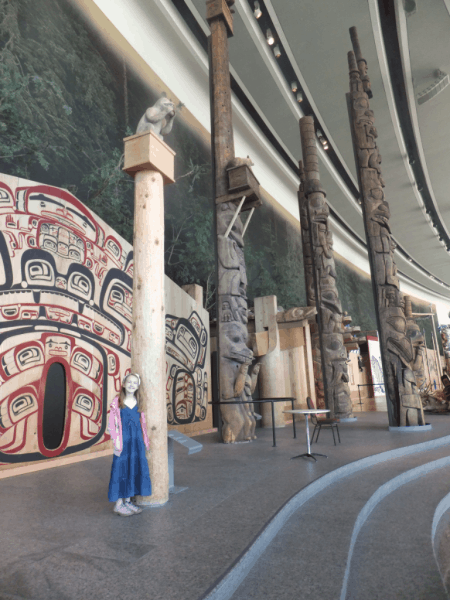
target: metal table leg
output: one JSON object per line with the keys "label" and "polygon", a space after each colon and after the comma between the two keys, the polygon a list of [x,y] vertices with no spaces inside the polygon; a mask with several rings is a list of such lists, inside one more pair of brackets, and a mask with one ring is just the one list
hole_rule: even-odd
{"label": "metal table leg", "polygon": [[[296,429],[295,418],[295,414],[292,415],[293,419],[293,425],[294,439],[296,439]],[[294,400],[291,400],[292,408],[293,411],[294,409]]]}
{"label": "metal table leg", "polygon": [[316,461],[315,455],[316,456],[321,456],[327,458],[327,456],[322,454],[316,453],[311,453],[310,441],[309,430],[309,420],[308,418],[309,416],[307,412],[305,415],[306,428],[307,442],[307,453],[303,453],[303,454],[292,457],[291,456],[291,460],[296,458],[303,457],[308,457],[312,458]]}
{"label": "metal table leg", "polygon": [[273,438],[273,447],[276,447],[276,440],[275,427],[274,408],[274,403],[272,400],[271,404],[272,420]]}

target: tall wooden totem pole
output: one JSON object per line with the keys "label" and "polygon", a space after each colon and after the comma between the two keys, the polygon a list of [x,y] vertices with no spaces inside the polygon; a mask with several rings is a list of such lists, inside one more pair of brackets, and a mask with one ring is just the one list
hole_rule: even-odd
{"label": "tall wooden totem pole", "polygon": [[352,27],[350,32],[353,48],[348,54],[350,81],[350,92],[347,96],[350,122],[361,197],[377,321],[389,419],[390,426],[411,426],[424,424],[421,400],[418,391],[414,371],[416,352],[411,340],[407,336],[407,322],[403,311],[396,265],[394,261],[395,242],[392,238],[389,223],[390,209],[383,190],[385,186],[381,172],[381,156],[376,142],[378,135],[374,123],[374,113],[370,109],[369,100],[372,96],[370,80],[367,74],[367,62],[362,56],[356,29]]}
{"label": "tall wooden totem pole", "polygon": [[347,363],[347,353],[343,339],[343,312],[336,285],[336,275],[332,235],[328,225],[329,208],[326,199],[326,194],[320,184],[320,179],[314,120],[310,115],[300,119],[300,129],[303,159],[304,163],[300,165],[301,182],[299,196],[307,303],[317,308],[317,322],[313,330],[312,341],[314,357],[314,371],[316,383],[316,396],[318,405],[323,403],[330,409],[332,417],[351,418],[352,410]]}
{"label": "tall wooden totem pole", "polygon": [[246,290],[247,284],[243,236],[245,232],[240,216],[240,212],[253,209],[261,204],[258,183],[252,172],[250,159],[236,158],[234,152],[228,46],[228,37],[233,36],[233,20],[231,7],[235,0],[206,0],[207,18],[211,31],[209,43],[211,111],[211,125],[215,203],[217,249],[217,326],[219,381],[219,394],[221,414],[223,422],[222,434],[225,444],[254,438],[255,418],[249,404],[238,404],[242,400],[246,399],[245,384],[251,377],[250,371],[254,353],[247,346],[248,333],[247,300]]}

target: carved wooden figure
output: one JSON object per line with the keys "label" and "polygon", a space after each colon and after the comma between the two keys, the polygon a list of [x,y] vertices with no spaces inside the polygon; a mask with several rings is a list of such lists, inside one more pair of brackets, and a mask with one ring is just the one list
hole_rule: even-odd
{"label": "carved wooden figure", "polygon": [[[342,320],[343,312],[336,285],[336,274],[333,247],[332,234],[328,227],[329,208],[326,199],[326,195],[320,184],[320,180],[314,121],[313,117],[307,116],[300,119],[300,129],[304,164],[303,219],[307,216],[309,227],[309,236],[305,235],[304,245],[309,245],[307,252],[308,265],[305,269],[307,286],[311,288],[311,273],[314,286],[314,296],[318,314],[317,332],[321,352],[324,394],[326,403],[333,417],[349,418],[352,412],[347,363],[347,352],[344,345]],[[312,295],[312,289],[308,290],[308,304]]]}
{"label": "carved wooden figure", "polygon": [[[236,158],[234,152],[228,48],[228,37],[233,36],[233,20],[230,8],[232,2],[223,0],[207,0],[207,20],[212,31],[209,41],[210,71],[212,147],[213,153],[217,244],[217,321],[219,381],[219,401],[233,402],[243,400],[249,386],[245,385],[244,372],[253,361],[253,351],[247,347],[248,334],[247,299],[246,291],[247,281],[244,254],[243,225],[238,211],[248,210],[261,204],[259,197],[259,185],[251,170],[251,160]],[[248,405],[222,404],[220,408],[223,422],[222,434],[225,444],[253,439],[256,420]]]}
{"label": "carved wooden figure", "polygon": [[362,201],[363,215],[370,263],[384,377],[390,426],[424,425],[421,401],[413,371],[416,358],[416,354],[407,335],[407,322],[401,306],[397,269],[394,259],[395,242],[392,238],[389,224],[390,210],[383,189],[385,185],[381,173],[381,156],[376,142],[378,134],[374,124],[374,114],[369,105],[369,97],[371,97],[370,82],[367,73],[367,64],[361,53],[356,28],[352,27],[350,33],[354,50],[348,53],[350,80],[350,92],[347,97],[354,150]]}
{"label": "carved wooden figure", "polygon": [[[316,307],[316,301],[314,283],[313,263],[307,202],[305,195],[305,174],[303,162],[299,160],[300,181],[300,185],[298,193],[302,246],[306,294],[308,306]],[[320,342],[317,323],[311,326],[311,340],[313,359],[314,378],[316,397],[316,406],[319,408],[326,408],[324,390]]]}

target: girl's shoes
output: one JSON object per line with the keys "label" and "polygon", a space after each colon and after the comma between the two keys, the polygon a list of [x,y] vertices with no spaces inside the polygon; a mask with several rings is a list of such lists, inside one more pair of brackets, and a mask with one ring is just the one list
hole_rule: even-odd
{"label": "girl's shoes", "polygon": [[142,512],[142,509],[137,506],[130,501],[125,501],[124,504],[127,508],[133,512],[133,514],[138,514]]}
{"label": "girl's shoes", "polygon": [[114,512],[119,516],[127,517],[129,516],[133,516],[135,513],[135,511],[131,510],[125,503],[121,503],[119,506],[115,505]]}

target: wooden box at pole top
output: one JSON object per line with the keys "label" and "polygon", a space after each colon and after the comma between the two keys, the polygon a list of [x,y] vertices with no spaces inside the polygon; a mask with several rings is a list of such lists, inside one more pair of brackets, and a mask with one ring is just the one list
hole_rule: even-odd
{"label": "wooden box at pole top", "polygon": [[160,138],[152,131],[138,134],[124,138],[124,165],[123,170],[133,177],[137,171],[148,170],[157,170],[163,175],[164,185],[174,183],[174,160],[175,152]]}

